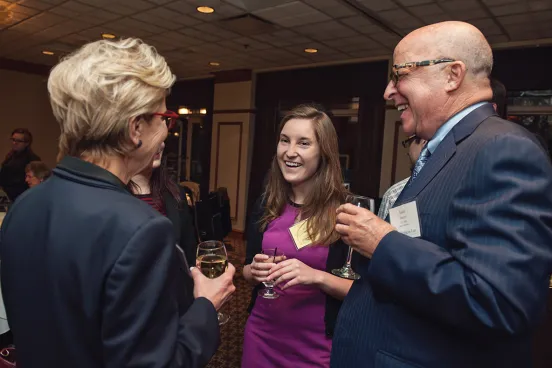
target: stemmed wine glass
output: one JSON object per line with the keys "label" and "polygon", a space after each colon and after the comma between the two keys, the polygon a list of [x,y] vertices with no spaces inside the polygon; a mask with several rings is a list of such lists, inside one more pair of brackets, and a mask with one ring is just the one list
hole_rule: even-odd
{"label": "stemmed wine glass", "polygon": [[[197,251],[196,265],[205,276],[211,279],[216,278],[224,274],[228,264],[228,258],[226,248],[223,242],[211,240],[209,241],[205,241],[198,244]],[[219,312],[217,314],[219,325],[225,324],[231,317],[220,312]]]}
{"label": "stemmed wine glass", "polygon": [[[275,280],[265,281],[263,283],[265,287],[258,292],[258,295],[264,298],[269,299],[277,299],[280,295],[274,291],[274,286]],[[285,256],[283,252],[279,251],[278,248],[270,248],[262,250],[262,254],[265,254],[269,256],[269,258],[263,262],[267,263],[278,263],[284,260]]]}
{"label": "stemmed wine glass", "polygon": [[[346,262],[344,266],[338,269],[334,269],[330,272],[335,275],[339,277],[348,279],[352,280],[356,280],[360,279],[360,275],[355,272],[352,268],[351,263],[352,254],[353,250],[350,245],[348,248],[348,253]],[[375,203],[374,199],[357,195],[352,194],[347,196],[346,203],[350,203],[356,206],[360,207],[365,208],[373,212],[375,211]]]}

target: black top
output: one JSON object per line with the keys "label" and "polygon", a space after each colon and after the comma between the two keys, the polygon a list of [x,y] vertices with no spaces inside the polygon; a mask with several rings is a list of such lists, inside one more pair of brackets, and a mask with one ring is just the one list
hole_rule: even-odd
{"label": "black top", "polygon": [[169,192],[165,192],[163,195],[165,209],[167,213],[167,217],[171,220],[175,231],[176,241],[184,252],[188,263],[190,266],[195,265],[198,240],[197,233],[195,229],[194,222],[193,211],[188,204],[186,197],[186,188],[180,186],[180,199],[179,203]]}
{"label": "black top", "polygon": [[218,348],[220,338],[216,311],[211,302],[204,298],[193,299],[193,290],[185,286],[182,280],[190,277],[176,244],[171,222],[145,203],[132,196],[116,176],[97,166],[72,157],[65,157],[54,171],[52,177],[32,190],[23,193],[8,213],[0,230],[1,281],[6,310],[17,348],[18,367],[68,367],[91,368],[143,366],[154,367],[204,367]]}
{"label": "black top", "polygon": [[14,152],[10,154],[2,164],[2,167],[0,171],[0,185],[6,193],[12,203],[23,192],[29,188],[25,180],[26,172],[25,174],[25,169],[28,164],[33,161],[40,161],[40,157],[35,154],[30,148],[27,148],[20,152]]}
{"label": "black top", "polygon": [[[261,253],[263,237],[264,232],[260,230],[259,225],[261,219],[264,213],[264,203],[261,198],[255,204],[250,217],[246,235],[247,243],[245,265],[251,264],[255,255]],[[326,270],[328,273],[333,269],[340,268],[345,264],[347,255],[348,247],[342,240],[338,241],[330,245],[327,259]],[[342,303],[343,302],[327,294],[326,295],[326,308],[325,312],[326,336],[333,336],[337,316]],[[252,296],[248,311],[251,312],[256,300],[258,290],[261,288],[261,283],[253,288]],[[357,253],[354,251],[352,261],[353,269],[357,263]],[[299,208],[300,205],[289,203]]]}

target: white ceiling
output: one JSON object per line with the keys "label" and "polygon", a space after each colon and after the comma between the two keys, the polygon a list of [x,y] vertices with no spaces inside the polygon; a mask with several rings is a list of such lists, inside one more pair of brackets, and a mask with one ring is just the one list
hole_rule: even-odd
{"label": "white ceiling", "polygon": [[[552,39],[552,0],[265,0],[0,0],[0,57],[42,64],[53,65],[59,56],[71,51],[88,41],[99,39],[102,32],[109,32],[124,37],[132,36],[141,38],[153,45],[166,57],[174,72],[180,78],[205,75],[215,71],[247,68],[257,70],[281,67],[389,56],[401,36],[420,26],[444,20],[461,20],[470,22],[480,28],[492,45],[519,41]],[[271,23],[275,26],[268,31],[245,35],[226,30],[225,19],[249,13]],[[215,8],[214,14],[199,14],[195,8],[206,5]],[[308,47],[320,49],[317,54],[306,54],[303,50]],[[45,49],[55,51],[57,56],[45,56],[40,52]],[[220,67],[209,66],[210,61],[220,62]],[[6,20],[6,9],[10,15]]]}

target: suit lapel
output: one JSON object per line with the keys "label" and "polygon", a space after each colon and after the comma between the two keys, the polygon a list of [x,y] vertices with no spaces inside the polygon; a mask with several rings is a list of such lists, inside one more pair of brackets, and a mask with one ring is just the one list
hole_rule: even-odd
{"label": "suit lapel", "polygon": [[409,182],[398,198],[393,207],[396,207],[402,204],[407,203],[415,199],[418,195],[435,177],[455,154],[457,145],[468,136],[486,119],[491,116],[496,114],[491,104],[486,104],[473,111],[458,122],[450,132],[443,139],[422,169],[415,180]]}

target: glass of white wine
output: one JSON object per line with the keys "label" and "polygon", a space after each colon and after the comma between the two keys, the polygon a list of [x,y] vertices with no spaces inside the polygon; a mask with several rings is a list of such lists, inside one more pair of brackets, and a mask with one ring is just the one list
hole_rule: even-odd
{"label": "glass of white wine", "polygon": [[[285,257],[284,253],[276,248],[267,248],[262,250],[262,254],[268,255],[270,257],[264,263],[278,263],[286,258]],[[263,282],[263,284],[266,287],[258,292],[258,295],[266,299],[277,299],[280,295],[274,291],[274,286],[275,280],[267,281]]]}
{"label": "glass of white wine", "polygon": [[[217,241],[205,241],[198,244],[197,251],[196,265],[205,276],[212,279],[216,278],[224,274],[228,264],[228,258],[226,248],[223,242]],[[220,312],[218,312],[218,319],[219,325],[225,324],[231,317]]]}
{"label": "glass of white wine", "polygon": [[[339,277],[348,279],[352,280],[356,280],[360,279],[360,275],[355,272],[352,268],[351,263],[353,249],[349,245],[346,262],[342,268],[330,270],[333,274]],[[374,199],[357,195],[352,194],[347,196],[346,203],[350,203],[358,207],[361,207],[369,210],[374,213],[375,209],[375,203]]]}

